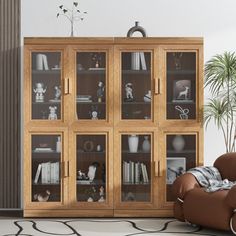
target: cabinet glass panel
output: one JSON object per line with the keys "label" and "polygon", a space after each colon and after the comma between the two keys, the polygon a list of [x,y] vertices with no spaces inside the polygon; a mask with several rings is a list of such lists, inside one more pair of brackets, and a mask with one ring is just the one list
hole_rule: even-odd
{"label": "cabinet glass panel", "polygon": [[166,195],[167,201],[174,201],[175,199],[171,191],[172,185],[176,178],[184,173],[188,170],[196,166],[196,135],[183,135],[177,134],[175,135],[167,135],[166,137],[167,147],[166,154],[167,152],[166,167]]}
{"label": "cabinet glass panel", "polygon": [[196,119],[196,52],[167,52],[167,72],[166,76],[167,80],[167,113],[166,115],[167,119],[184,119],[182,120],[191,119]]}
{"label": "cabinet glass panel", "polygon": [[151,102],[152,98],[151,75],[151,52],[122,52],[122,72],[121,74],[122,78],[121,91],[122,117],[120,118],[129,120],[136,119],[151,119]]}
{"label": "cabinet glass panel", "polygon": [[32,135],[32,167],[31,165],[32,171],[32,202],[60,202],[61,200],[61,155],[61,135]]}
{"label": "cabinet glass panel", "polygon": [[131,201],[136,202],[151,202],[151,135],[145,134],[140,135],[136,134],[131,134],[129,135],[122,135],[122,149],[121,156],[122,160],[121,177],[122,178],[121,183],[122,183],[121,188],[121,194],[122,194],[121,198],[123,202],[127,202]]}
{"label": "cabinet glass panel", "polygon": [[77,52],[77,91],[76,95],[77,113],[77,118],[80,119],[102,120],[106,119],[106,52]]}
{"label": "cabinet glass panel", "polygon": [[106,201],[106,135],[77,135],[77,162],[76,166],[77,176],[77,202],[99,202],[101,203]]}
{"label": "cabinet glass panel", "polygon": [[32,119],[43,120],[54,120],[61,119],[61,74],[61,52],[33,52],[32,55]]}

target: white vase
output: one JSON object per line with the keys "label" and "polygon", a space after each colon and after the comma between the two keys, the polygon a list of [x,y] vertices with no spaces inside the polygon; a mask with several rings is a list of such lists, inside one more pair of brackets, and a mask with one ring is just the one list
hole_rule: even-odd
{"label": "white vase", "polygon": [[148,90],[148,93],[144,95],[144,99],[143,97],[144,101],[145,102],[151,102],[151,90]]}
{"label": "white vase", "polygon": [[151,146],[149,139],[148,141],[148,136],[144,136],[144,140],[142,144],[142,148],[143,152],[150,152]]}
{"label": "white vase", "polygon": [[176,135],[173,140],[172,143],[173,147],[176,152],[178,152],[182,151],[185,145],[185,141],[182,135]]}
{"label": "white vase", "polygon": [[132,153],[136,153],[138,149],[139,137],[136,135],[131,135],[128,137],[128,141],[129,151]]}

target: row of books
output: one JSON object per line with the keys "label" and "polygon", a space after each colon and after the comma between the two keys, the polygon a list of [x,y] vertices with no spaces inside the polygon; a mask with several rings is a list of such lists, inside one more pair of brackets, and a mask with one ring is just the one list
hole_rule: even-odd
{"label": "row of books", "polygon": [[147,68],[145,58],[144,52],[134,52],[132,53],[131,62],[131,66],[132,70],[140,70],[141,68],[142,65],[142,70],[147,70]]}
{"label": "row of books", "polygon": [[146,164],[138,162],[129,161],[129,162],[124,161],[123,164],[123,183],[131,183],[136,184],[145,183],[149,183],[149,177],[148,177]]}
{"label": "row of books", "polygon": [[39,183],[40,179],[40,175],[41,177],[41,183],[44,184],[55,184],[60,182],[60,166],[59,162],[53,162],[55,163],[47,162],[45,163],[43,163],[39,164],[35,175],[34,182],[35,184]]}

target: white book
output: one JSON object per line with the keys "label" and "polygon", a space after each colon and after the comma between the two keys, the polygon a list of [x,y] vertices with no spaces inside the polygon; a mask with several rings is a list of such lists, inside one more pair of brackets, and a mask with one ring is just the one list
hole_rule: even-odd
{"label": "white book", "polygon": [[134,183],[134,162],[131,162],[131,183]]}
{"label": "white book", "polygon": [[35,175],[34,183],[37,184],[38,182],[41,171],[42,168],[42,164],[39,164]]}
{"label": "white book", "polygon": [[55,183],[60,183],[60,163],[58,162],[56,162],[55,165],[54,173],[55,177]]}
{"label": "white book", "polygon": [[55,163],[51,163],[50,168],[50,181],[51,183],[55,183]]}
{"label": "white book", "polygon": [[125,167],[125,162],[123,162],[123,183],[127,182],[126,181],[126,179],[125,170],[126,172]]}
{"label": "white book", "polygon": [[148,177],[146,165],[144,163],[144,174],[145,172],[146,183],[150,182],[149,181],[149,178]]}
{"label": "white book", "polygon": [[47,57],[46,55],[43,55],[43,62],[44,68],[45,70],[49,70],[48,62]]}
{"label": "white book", "polygon": [[132,52],[131,55],[131,69],[134,70],[139,70],[140,68],[140,59],[139,52]]}
{"label": "white book", "polygon": [[146,183],[147,182],[145,174],[144,165],[145,164],[141,163],[141,168],[142,172],[143,182]]}
{"label": "white book", "polygon": [[142,70],[147,70],[147,68],[145,58],[144,52],[141,52],[139,53],[141,62]]}
{"label": "white book", "polygon": [[44,184],[46,183],[46,163],[42,163],[41,166],[42,164],[41,177],[41,183]]}
{"label": "white book", "polygon": [[45,183],[51,183],[51,164],[52,163],[48,162],[46,164],[45,162],[45,167],[46,171],[45,172]]}

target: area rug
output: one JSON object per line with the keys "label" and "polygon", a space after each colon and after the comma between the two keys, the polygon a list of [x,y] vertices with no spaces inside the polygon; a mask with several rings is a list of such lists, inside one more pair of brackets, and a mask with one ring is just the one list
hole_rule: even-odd
{"label": "area rug", "polygon": [[54,235],[59,236],[121,236],[141,236],[150,235],[154,236],[158,235],[169,236],[189,235],[222,236],[233,235],[229,232],[217,231],[200,227],[194,227],[186,223],[180,222],[174,219],[167,218],[149,219],[112,219],[84,219],[78,218],[80,219],[0,219],[0,236],[50,236]]}

